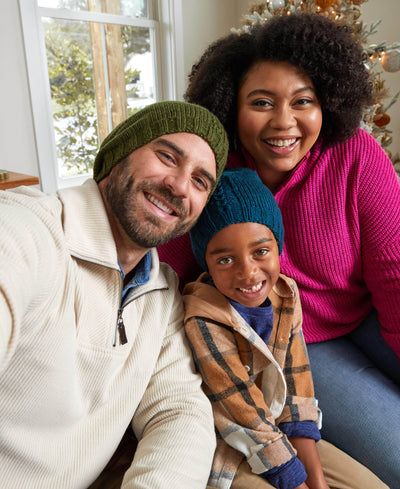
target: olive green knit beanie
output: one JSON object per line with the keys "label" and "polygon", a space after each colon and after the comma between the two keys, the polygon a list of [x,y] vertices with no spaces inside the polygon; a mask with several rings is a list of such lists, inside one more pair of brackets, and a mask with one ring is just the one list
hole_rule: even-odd
{"label": "olive green knit beanie", "polygon": [[215,155],[216,163],[217,182],[221,174],[227,160],[228,144],[227,135],[221,123],[210,111],[198,105],[179,101],[167,101],[155,103],[146,107],[132,115],[113,129],[103,141],[94,162],[93,175],[94,180],[98,182],[108,175],[115,165],[134,151],[155,139],[164,135],[181,132],[193,133],[201,137],[209,144]]}

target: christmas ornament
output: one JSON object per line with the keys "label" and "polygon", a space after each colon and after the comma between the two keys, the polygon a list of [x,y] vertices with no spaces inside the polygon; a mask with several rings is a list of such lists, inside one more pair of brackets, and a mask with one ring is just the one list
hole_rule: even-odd
{"label": "christmas ornament", "polygon": [[324,10],[328,8],[334,4],[335,2],[335,0],[315,0],[315,3],[317,7],[319,7]]}
{"label": "christmas ornament", "polygon": [[276,10],[285,7],[285,0],[270,0],[269,3],[270,7],[274,10]]}
{"label": "christmas ornament", "polygon": [[382,147],[390,145],[392,141],[392,137],[388,134],[384,134],[382,137],[381,142]]}
{"label": "christmas ornament", "polygon": [[386,51],[382,56],[381,63],[384,70],[388,72],[395,72],[400,70],[400,49],[394,49],[392,50]]}
{"label": "christmas ornament", "polygon": [[[358,20],[361,15],[361,13],[360,9],[356,8],[353,8],[352,13],[352,14],[354,21]],[[352,27],[356,27],[356,25],[355,25]],[[361,25],[358,26],[361,28]]]}
{"label": "christmas ornament", "polygon": [[359,5],[363,4],[365,0],[350,0],[350,3],[354,5]]}
{"label": "christmas ornament", "polygon": [[373,122],[379,127],[383,127],[387,125],[390,121],[391,119],[389,115],[385,113],[383,114],[378,114],[374,116]]}

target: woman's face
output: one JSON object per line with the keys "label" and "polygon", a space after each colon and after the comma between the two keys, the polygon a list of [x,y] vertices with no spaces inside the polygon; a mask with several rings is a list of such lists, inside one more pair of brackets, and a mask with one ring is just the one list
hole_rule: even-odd
{"label": "woman's face", "polygon": [[255,160],[257,171],[261,179],[271,190],[275,190],[282,182],[287,174],[296,166],[313,146],[319,135],[322,124],[322,111],[311,79],[288,62],[260,61],[249,70],[239,90],[238,97],[238,132],[241,143]]}

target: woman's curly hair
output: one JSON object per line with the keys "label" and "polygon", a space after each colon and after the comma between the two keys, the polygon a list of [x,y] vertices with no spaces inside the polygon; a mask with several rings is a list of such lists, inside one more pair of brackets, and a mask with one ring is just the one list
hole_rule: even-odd
{"label": "woman's curly hair", "polygon": [[252,27],[249,32],[241,34],[231,34],[218,40],[209,46],[200,59],[192,68],[185,97],[187,101],[205,106],[220,119],[228,133],[231,150],[235,147],[237,136],[237,102],[238,92],[250,68],[259,61],[287,61],[308,75],[313,82],[322,111],[322,126],[320,136],[325,147],[332,146],[351,137],[359,126],[364,108],[372,103],[372,84],[364,64],[364,55],[349,26],[337,23],[317,14],[296,14],[291,16],[274,17],[263,24]]}

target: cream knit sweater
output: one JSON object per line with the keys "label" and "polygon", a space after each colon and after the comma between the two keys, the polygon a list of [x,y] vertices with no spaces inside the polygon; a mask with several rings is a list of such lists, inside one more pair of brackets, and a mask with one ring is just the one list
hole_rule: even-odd
{"label": "cream knit sweater", "polygon": [[159,263],[156,251],[152,251],[152,266],[149,283],[134,290],[122,312],[128,340],[127,344],[113,346],[122,286],[115,246],[97,186],[93,180],[88,180],[83,186],[61,190],[56,198],[22,186],[14,191],[0,192],[0,484],[3,489],[63,489],[86,488],[99,474],[113,453],[130,421],[140,442],[133,462],[124,479],[123,488],[174,489],[204,489],[215,445],[211,408],[200,388],[200,381],[194,370],[190,352],[185,342],[182,326],[183,309],[175,275],[169,267]]}

